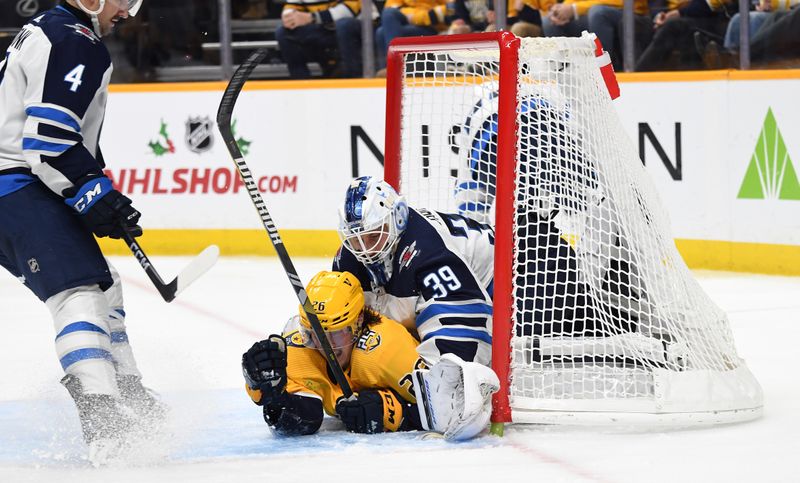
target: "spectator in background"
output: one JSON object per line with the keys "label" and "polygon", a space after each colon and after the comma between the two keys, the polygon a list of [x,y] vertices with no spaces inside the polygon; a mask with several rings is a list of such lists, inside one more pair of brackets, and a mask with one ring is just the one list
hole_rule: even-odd
{"label": "spectator in background", "polygon": [[[319,64],[324,77],[333,77],[337,72],[337,25],[343,19],[355,17],[360,11],[360,0],[355,0],[289,0],[284,6],[281,17],[282,24],[278,27],[275,34],[284,60],[287,64],[291,79],[306,79],[312,77],[307,62],[315,62]],[[350,46],[346,45],[340,50],[345,50]]]}
{"label": "spectator in background", "polygon": [[[543,35],[542,22],[542,18],[556,2],[553,0],[511,0],[514,4],[514,11],[517,15],[515,19],[509,19],[510,31],[519,37],[538,37]],[[512,12],[511,7],[509,4],[509,12]]]}
{"label": "spectator in background", "polygon": [[[359,12],[356,17],[348,16],[344,17],[336,21],[336,34],[340,60],[339,75],[346,78],[356,78],[361,77],[363,72],[362,49],[362,16],[363,12]],[[373,29],[373,33],[378,21],[380,14],[377,6],[373,1],[371,11]]]}
{"label": "spectator in background", "polygon": [[447,0],[387,0],[381,15],[381,23],[376,32],[376,43],[379,53],[381,70],[375,75],[385,77],[385,58],[390,43],[395,37],[424,36],[435,35],[447,29],[452,16],[452,12],[448,15]]}
{"label": "spectator in background", "polygon": [[489,12],[493,5],[491,0],[456,0],[453,2],[454,16],[448,27],[447,34],[462,34],[474,32],[484,32],[490,23],[489,16]]}
{"label": "spectator in background", "polygon": [[703,67],[703,60],[695,42],[695,32],[701,32],[721,40],[727,26],[729,18],[728,11],[731,6],[732,0],[693,0],[678,2],[672,0],[666,12],[661,12],[654,17],[653,26],[655,33],[651,42],[638,60],[636,66],[636,71],[649,71],[665,69],[670,67],[670,58],[676,50],[681,56],[681,60],[677,68],[684,69],[698,69]]}
{"label": "spectator in background", "polygon": [[[494,3],[490,0],[455,0],[455,19],[451,22],[448,34],[487,31],[496,31],[496,15],[494,11]],[[537,37],[542,35],[540,10],[546,12],[555,0],[509,0],[507,8],[507,19],[506,23],[510,31],[519,37]]]}
{"label": "spectator in background", "polygon": [[788,12],[784,10],[774,12],[763,24],[751,42],[751,57],[755,60],[766,60],[772,58],[788,57],[797,59],[800,52],[800,5],[795,3]]}
{"label": "spectator in background", "polygon": [[[750,43],[750,56],[752,61],[768,61],[790,59],[797,59],[800,52],[800,0],[763,0],[749,13]],[[738,13],[732,17],[725,34],[722,50],[715,41],[704,35],[696,36],[698,50],[707,54],[704,59],[707,68],[739,68],[740,32],[740,17]]]}
{"label": "spectator in background", "polygon": [[[755,7],[755,11],[750,11],[748,20],[749,26],[749,33],[751,43],[765,22],[769,19],[777,20],[783,14],[774,15],[778,12],[785,12],[794,7],[800,4],[800,0],[761,0]],[[740,14],[737,12],[731,19],[726,30],[724,41],[724,48],[729,51],[738,51],[740,44]]]}
{"label": "spectator in background", "polygon": [[[545,36],[580,36],[583,30],[587,30],[596,34],[603,47],[609,54],[616,65],[620,66],[619,49],[618,50],[620,28],[623,12],[623,0],[564,0],[564,2],[552,5],[542,23]],[[649,9],[647,0],[634,0],[634,14],[640,17],[647,16]],[[648,22],[643,17],[642,21]]]}

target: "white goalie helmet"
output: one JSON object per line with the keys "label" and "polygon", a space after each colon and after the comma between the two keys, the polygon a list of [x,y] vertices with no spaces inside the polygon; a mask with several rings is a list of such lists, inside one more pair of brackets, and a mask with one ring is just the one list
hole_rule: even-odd
{"label": "white goalie helmet", "polygon": [[385,260],[391,256],[408,223],[408,207],[404,197],[399,195],[387,182],[368,176],[353,179],[347,190],[344,202],[339,211],[340,222],[338,232],[345,246],[359,261],[368,266]]}

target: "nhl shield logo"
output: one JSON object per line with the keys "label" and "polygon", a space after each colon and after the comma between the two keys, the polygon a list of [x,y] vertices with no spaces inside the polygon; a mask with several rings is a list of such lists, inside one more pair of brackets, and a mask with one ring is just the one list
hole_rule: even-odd
{"label": "nhl shield logo", "polygon": [[213,145],[213,122],[209,116],[201,117],[189,117],[186,123],[186,136],[185,138],[187,146],[192,152],[198,153],[202,153],[209,150]]}

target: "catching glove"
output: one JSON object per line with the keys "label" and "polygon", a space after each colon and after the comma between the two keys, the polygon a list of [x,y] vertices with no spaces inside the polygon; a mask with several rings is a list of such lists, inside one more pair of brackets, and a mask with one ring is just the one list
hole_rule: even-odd
{"label": "catching glove", "polygon": [[242,365],[243,373],[251,399],[258,405],[267,405],[275,401],[284,394],[287,381],[287,356],[285,340],[279,335],[272,334],[267,339],[255,343],[242,357]]}
{"label": "catching glove", "polygon": [[356,433],[374,434],[376,433],[397,431],[403,421],[404,409],[405,405],[392,390],[364,390],[356,395],[352,400],[341,399],[337,402],[336,411],[348,431]]}
{"label": "catching glove", "polygon": [[110,237],[116,239],[121,238],[125,229],[134,237],[141,236],[142,228],[137,224],[141,214],[131,206],[131,200],[118,191],[114,189],[110,179],[101,175],[96,175],[82,178],[75,186],[64,191],[65,203],[77,211],[82,222],[98,237]]}

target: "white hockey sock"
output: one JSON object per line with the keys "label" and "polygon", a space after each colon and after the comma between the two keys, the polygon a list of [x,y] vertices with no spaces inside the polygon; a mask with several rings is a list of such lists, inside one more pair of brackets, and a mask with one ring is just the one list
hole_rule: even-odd
{"label": "white hockey sock", "polygon": [[113,308],[109,313],[108,322],[110,327],[111,345],[111,351],[117,366],[117,372],[121,375],[131,375],[141,377],[141,374],[137,366],[133,353],[132,348],[129,342],[125,324],[125,311],[121,307]]}
{"label": "white hockey sock", "polygon": [[110,328],[111,346],[111,351],[117,366],[117,372],[121,375],[131,375],[141,377],[133,352],[128,339],[125,322],[125,317],[123,293],[120,277],[118,273],[111,263],[107,260],[110,272],[113,280],[113,284],[105,293],[109,308],[107,320]]}
{"label": "white hockey sock", "polygon": [[105,317],[109,310],[107,300],[102,290],[95,284],[66,290],[47,299],[46,304],[53,318],[56,334],[55,347],[62,367],[66,373],[78,377],[86,394],[103,394],[115,396],[119,394],[116,382],[116,372],[111,351],[110,329]]}

